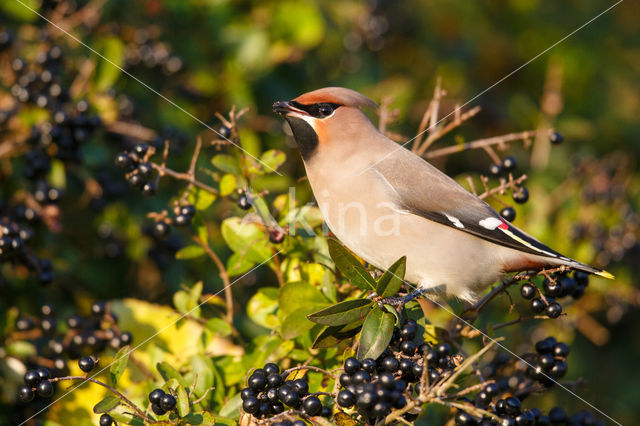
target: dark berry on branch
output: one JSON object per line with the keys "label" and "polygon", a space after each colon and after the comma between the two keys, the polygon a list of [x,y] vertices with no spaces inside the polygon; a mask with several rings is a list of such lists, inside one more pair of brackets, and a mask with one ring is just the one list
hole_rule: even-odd
{"label": "dark berry on branch", "polygon": [[148,153],[149,145],[145,143],[139,143],[141,144],[137,144],[134,148],[134,152],[141,158],[146,155],[147,151]]}
{"label": "dark berry on branch", "polygon": [[113,419],[109,414],[105,413],[103,414],[102,414],[99,420],[99,425],[102,426],[111,426],[113,423]]}
{"label": "dark berry on branch", "polygon": [[259,369],[255,369],[252,374],[255,375],[261,375],[266,377],[268,374],[264,369],[258,368]]}
{"label": "dark berry on branch", "polygon": [[521,405],[521,403],[519,399],[515,397],[509,397],[505,399],[505,410],[507,414],[511,415],[515,415],[520,413]]}
{"label": "dark berry on branch", "polygon": [[250,397],[256,397],[257,393],[252,389],[248,388],[244,388],[241,392],[241,399],[244,400]]}
{"label": "dark berry on branch", "polygon": [[510,222],[514,221],[516,216],[516,214],[515,210],[511,207],[505,207],[500,211],[500,215],[506,220]]}
{"label": "dark berry on branch", "polygon": [[477,422],[475,418],[468,413],[464,411],[459,411],[455,417],[455,425],[458,426],[472,426],[477,425]]}
{"label": "dark berry on branch", "polygon": [[293,422],[291,426],[306,426],[306,423],[304,421],[300,420],[297,420]]}
{"label": "dark berry on branch", "polygon": [[402,358],[399,364],[399,369],[405,374],[411,373],[410,372],[413,364],[411,360],[410,359]]}
{"label": "dark berry on branch", "polygon": [[350,357],[345,360],[344,367],[344,371],[348,374],[352,375],[357,372],[360,368],[360,364],[358,360],[354,357]]}
{"label": "dark berry on branch", "polygon": [[177,216],[176,216],[174,220],[175,225],[181,227],[188,226],[191,224],[191,220],[192,220],[191,216],[181,214]]}
{"label": "dark berry on branch", "polygon": [[121,152],[116,156],[115,163],[116,166],[123,169],[128,169],[132,166],[132,162],[128,154]]}
{"label": "dark berry on branch", "polygon": [[562,134],[558,132],[552,132],[549,137],[550,142],[555,145],[561,144],[563,142],[564,138]]}
{"label": "dark berry on branch", "polygon": [[266,387],[267,383],[266,378],[264,375],[260,374],[255,374],[255,373],[249,378],[248,382],[248,386],[252,389],[256,391],[260,391],[264,389]]}
{"label": "dark berry on branch", "polygon": [[318,397],[314,396],[308,396],[303,402],[303,410],[306,414],[310,416],[314,416],[318,414],[322,411],[322,404]]}
{"label": "dark berry on branch", "polygon": [[556,379],[563,378],[566,373],[568,368],[566,362],[558,359],[551,369],[549,373],[550,376]]}
{"label": "dark berry on branch", "polygon": [[371,378],[369,373],[363,370],[359,370],[354,374],[352,376],[352,383],[357,385],[358,384],[369,382]]}
{"label": "dark berry on branch", "polygon": [[540,313],[544,311],[545,307],[545,305],[543,301],[539,298],[535,298],[531,300],[531,310],[535,313]]}
{"label": "dark berry on branch", "polygon": [[19,388],[18,395],[21,402],[27,403],[33,400],[35,395],[31,387],[27,386],[22,386]]}
{"label": "dark berry on branch", "polygon": [[521,286],[520,291],[521,294],[523,298],[528,300],[532,299],[535,295],[536,294],[536,290],[534,286],[528,283],[526,283]]}
{"label": "dark berry on branch", "polygon": [[498,395],[499,391],[499,387],[497,383],[491,383],[487,385],[486,385],[484,389],[484,393],[485,392],[491,397]]}
{"label": "dark berry on branch", "polygon": [[121,334],[120,338],[122,345],[130,345],[132,342],[133,338],[131,333],[129,332],[125,332]]}
{"label": "dark berry on branch", "polygon": [[576,289],[576,283],[572,278],[565,275],[563,275],[559,277],[558,281],[560,285],[561,290],[560,294],[564,296],[572,294]]}
{"label": "dark berry on branch", "polygon": [[503,169],[507,171],[512,171],[517,167],[517,163],[516,159],[512,156],[509,156],[503,159],[502,165]]}
{"label": "dark berry on branch", "polygon": [[546,307],[545,311],[546,315],[550,318],[557,318],[561,315],[562,311],[562,307],[559,303],[555,302],[552,302]]}
{"label": "dark berry on branch", "polygon": [[271,230],[270,229],[269,238],[270,242],[274,244],[279,244],[283,242],[284,241],[285,233],[281,228],[275,228]]}
{"label": "dark berry on branch", "polygon": [[556,339],[552,337],[548,337],[544,339],[539,341],[535,344],[535,348],[538,353],[541,354],[552,353],[554,347],[556,343]]}
{"label": "dark berry on branch", "polygon": [[489,169],[489,173],[494,176],[498,176],[502,174],[503,170],[502,167],[498,164],[496,163],[494,163],[490,165]]}
{"label": "dark berry on branch", "polygon": [[290,407],[296,407],[300,404],[300,400],[299,396],[295,390],[291,390],[291,391],[287,393],[283,398],[279,391],[279,394],[280,400],[286,405]]}
{"label": "dark berry on branch", "polygon": [[446,356],[451,354],[451,345],[447,343],[440,343],[436,348],[436,350],[440,358],[441,357]]}
{"label": "dark berry on branch", "polygon": [[78,364],[79,367],[83,372],[88,373],[94,369],[95,365],[95,361],[90,357],[84,357],[79,359]]}
{"label": "dark berry on branch", "polygon": [[158,389],[154,389],[149,395],[148,398],[150,403],[154,404],[159,405],[162,398],[165,394],[165,393],[162,389],[156,388]]}
{"label": "dark berry on branch", "polygon": [[276,388],[280,386],[284,383],[284,381],[281,375],[276,373],[274,374],[269,374],[267,377],[267,382],[269,387]]}
{"label": "dark berry on branch", "polygon": [[28,331],[34,328],[34,321],[29,318],[20,318],[16,320],[16,330],[21,331]]}
{"label": "dark berry on branch", "polygon": [[344,387],[349,386],[351,383],[351,377],[349,374],[345,373],[344,373],[340,375],[339,380],[340,384]]}
{"label": "dark berry on branch", "polygon": [[174,396],[169,394],[165,394],[165,395],[161,397],[159,405],[160,405],[160,407],[166,411],[169,411],[173,409],[176,405],[176,400]]}
{"label": "dark berry on branch", "polygon": [[523,186],[522,186],[513,192],[512,197],[515,202],[519,204],[523,204],[527,202],[529,198],[529,193],[527,188]]}
{"label": "dark berry on branch", "polygon": [[559,357],[565,358],[569,355],[570,349],[568,345],[562,342],[559,342],[555,344],[553,348],[553,352],[554,356]]}
{"label": "dark berry on branch", "polygon": [[393,373],[397,371],[399,367],[399,362],[395,357],[391,356],[386,356],[382,361],[382,368],[388,372]]}
{"label": "dark berry on branch", "polygon": [[381,401],[376,403],[373,407],[371,411],[371,415],[374,417],[381,417],[385,416],[389,414],[391,410],[391,405],[387,402]]}
{"label": "dark berry on branch", "polygon": [[143,186],[146,182],[142,175],[136,173],[129,176],[128,181],[128,182],[131,186],[135,188],[139,188]]}
{"label": "dark berry on branch", "polygon": [[400,329],[400,337],[405,340],[413,340],[415,337],[417,331],[417,327],[412,325],[406,324],[405,326]]}
{"label": "dark berry on branch", "polygon": [[24,377],[24,381],[27,386],[32,387],[32,388],[37,386],[40,382],[42,380],[37,370],[29,370],[25,373]]}
{"label": "dark berry on branch", "polygon": [[170,226],[166,223],[162,221],[155,222],[155,223],[153,227],[153,234],[155,237],[160,238],[160,239],[165,238],[169,235],[170,231]]}
{"label": "dark berry on branch", "polygon": [[[185,215],[191,216],[192,217],[195,215],[196,211],[195,206],[194,206],[190,204],[187,204],[180,207],[180,214]],[[272,364],[274,365],[276,364],[270,363],[266,365]]]}
{"label": "dark berry on branch", "polygon": [[142,194],[146,196],[153,196],[157,194],[157,186],[155,182],[146,182],[142,187]]}
{"label": "dark berry on branch", "polygon": [[370,358],[367,358],[362,361],[361,366],[362,369],[370,373],[370,374],[374,373],[376,366],[376,361]]}
{"label": "dark berry on branch", "polygon": [[104,301],[97,301],[92,304],[91,310],[92,314],[98,317],[100,317],[106,314],[107,307],[107,303]]}
{"label": "dark berry on branch", "polygon": [[301,379],[297,379],[293,381],[293,386],[294,388],[300,397],[307,395],[309,392],[309,388],[308,384],[305,380]]}
{"label": "dark berry on branch", "polygon": [[407,340],[409,341],[403,341],[400,346],[401,351],[405,354],[411,356],[415,354],[417,348],[416,347],[415,343],[413,341]]}
{"label": "dark berry on branch", "polygon": [[244,194],[243,194],[239,197],[238,202],[238,207],[239,207],[244,210],[247,210],[251,208],[251,204],[249,201],[248,197]]}
{"label": "dark berry on branch", "polygon": [[552,408],[549,412],[549,420],[554,424],[563,424],[566,420],[567,416],[565,410],[558,406]]}
{"label": "dark berry on branch", "polygon": [[223,125],[221,125],[218,130],[219,135],[224,139],[228,139],[231,135],[231,131],[227,126]]}
{"label": "dark berry on branch", "polygon": [[477,407],[484,408],[488,407],[490,403],[492,398],[491,397],[487,392],[483,390],[477,393],[475,399],[475,404]]}
{"label": "dark berry on branch", "polygon": [[45,381],[40,382],[37,387],[37,394],[42,397],[44,398],[48,398],[52,396],[54,392],[53,386],[51,382],[47,380],[43,380]]}
{"label": "dark berry on branch", "polygon": [[550,354],[544,354],[542,355],[541,355],[539,360],[540,364],[545,371],[549,371],[549,370],[554,364],[554,359],[552,355]]}
{"label": "dark berry on branch", "polygon": [[151,404],[152,410],[156,415],[161,416],[165,414],[166,414],[166,410],[165,410],[158,404]]}
{"label": "dark berry on branch", "polygon": [[145,177],[147,177],[152,173],[153,169],[153,168],[150,162],[142,162],[138,164],[137,169],[139,174]]}

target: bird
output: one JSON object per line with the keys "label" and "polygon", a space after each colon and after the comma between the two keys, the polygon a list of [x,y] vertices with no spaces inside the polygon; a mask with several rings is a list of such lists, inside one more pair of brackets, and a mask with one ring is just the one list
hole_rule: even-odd
{"label": "bird", "polygon": [[454,297],[472,303],[478,299],[482,291],[511,272],[530,271],[563,266],[612,279],[613,275],[605,271],[563,256],[510,223],[488,204],[427,161],[381,133],[363,112],[364,108],[379,108],[375,102],[359,92],[344,87],[326,87],[303,94],[292,100],[274,102],[272,109],[288,122],[301,157],[316,202],[329,229],[348,249],[373,266],[385,270],[406,255],[406,273],[404,279],[428,295]]}

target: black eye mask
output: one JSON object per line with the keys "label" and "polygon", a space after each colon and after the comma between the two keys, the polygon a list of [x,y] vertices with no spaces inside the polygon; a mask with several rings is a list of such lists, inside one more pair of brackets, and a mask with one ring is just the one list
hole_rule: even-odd
{"label": "black eye mask", "polygon": [[307,105],[294,101],[290,101],[290,104],[295,107],[306,112],[311,116],[322,119],[332,114],[335,110],[341,106],[341,105],[333,103],[319,103]]}

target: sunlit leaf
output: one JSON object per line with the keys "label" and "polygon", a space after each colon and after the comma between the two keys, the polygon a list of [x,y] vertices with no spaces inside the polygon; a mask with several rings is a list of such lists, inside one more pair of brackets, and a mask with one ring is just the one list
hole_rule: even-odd
{"label": "sunlit leaf", "polygon": [[255,223],[249,222],[243,222],[241,218],[236,217],[232,217],[223,221],[221,227],[221,232],[224,239],[228,246],[236,253],[243,255],[249,262],[259,263],[263,262],[271,257],[272,251],[267,235],[262,228]]}
{"label": "sunlit leaf", "polygon": [[226,196],[233,193],[237,187],[236,178],[234,174],[228,173],[221,178],[219,185],[220,191],[220,196]]}
{"label": "sunlit leaf", "polygon": [[186,381],[182,375],[172,366],[168,363],[164,362],[160,362],[156,364],[156,368],[161,375],[165,381],[169,381],[171,379],[175,379],[180,385],[184,386],[188,385]]}
{"label": "sunlit leaf", "polygon": [[373,302],[368,299],[357,299],[353,300],[344,301],[309,315],[308,318],[313,322],[324,325],[334,326],[347,324],[365,318],[373,306]]}
{"label": "sunlit leaf", "polygon": [[225,321],[219,318],[212,318],[207,321],[205,325],[206,329],[210,331],[215,334],[223,336],[227,336],[231,334],[232,330],[230,325]]}
{"label": "sunlit leaf", "polygon": [[258,290],[258,292],[252,297],[247,305],[247,313],[250,319],[258,324],[266,328],[273,329],[278,324],[278,320],[275,314],[278,308],[277,295],[278,297],[278,289],[274,287],[266,287]]}
{"label": "sunlit leaf", "polygon": [[122,67],[124,63],[125,47],[123,42],[118,37],[110,36],[101,40],[100,47],[101,58],[98,61],[95,73],[95,86],[98,91],[103,91],[113,86],[120,76]]}
{"label": "sunlit leaf", "polygon": [[390,267],[377,282],[376,292],[378,296],[384,298],[393,296],[399,291],[402,285],[406,267],[406,256],[403,256]]}
{"label": "sunlit leaf", "polygon": [[229,173],[236,174],[241,172],[240,164],[237,158],[233,156],[225,154],[218,154],[211,159],[211,163],[216,167],[224,172]]}
{"label": "sunlit leaf", "polygon": [[392,338],[395,319],[394,315],[380,309],[373,309],[366,318],[362,327],[357,356],[361,360],[367,358],[371,358],[376,359],[387,347]]}
{"label": "sunlit leaf", "polygon": [[177,391],[177,399],[176,397],[177,402],[176,406],[179,416],[182,417],[186,416],[190,410],[189,399],[186,391],[183,386],[178,386]]}
{"label": "sunlit leaf", "polygon": [[197,245],[190,245],[184,247],[178,251],[175,255],[176,259],[183,259],[183,260],[196,258],[201,256],[205,254],[205,252],[203,248]]}
{"label": "sunlit leaf", "polygon": [[120,404],[120,399],[113,395],[109,395],[103,399],[94,406],[93,411],[96,414],[100,414],[108,412],[116,407]]}
{"label": "sunlit leaf", "polygon": [[343,274],[348,279],[354,284],[364,290],[375,290],[377,284],[371,275],[358,260],[335,239],[329,239],[328,242],[329,251],[332,259]]}
{"label": "sunlit leaf", "polygon": [[273,170],[275,170],[286,161],[286,154],[282,151],[273,149],[264,152],[260,158],[264,167],[266,164],[265,172],[270,172]]}
{"label": "sunlit leaf", "polygon": [[126,369],[129,357],[130,347],[127,345],[120,349],[116,354],[110,368],[110,375],[111,381],[115,386],[124,373]]}

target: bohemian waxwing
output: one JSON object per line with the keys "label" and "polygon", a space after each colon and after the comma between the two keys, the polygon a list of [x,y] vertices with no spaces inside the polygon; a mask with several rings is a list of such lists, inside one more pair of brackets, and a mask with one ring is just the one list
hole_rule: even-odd
{"label": "bohemian waxwing", "polygon": [[607,272],[562,256],[503,219],[493,208],[423,159],[380,133],[359,108],[366,107],[377,108],[377,104],[360,93],[345,88],[329,87],[307,93],[287,102],[276,102],[272,108],[288,121],[303,159],[310,185],[328,227],[349,249],[374,266],[385,270],[403,255],[407,257],[405,280],[428,292],[442,292],[469,301],[475,300],[480,291],[498,280],[504,273],[564,265],[568,267],[609,278],[614,277]]}

